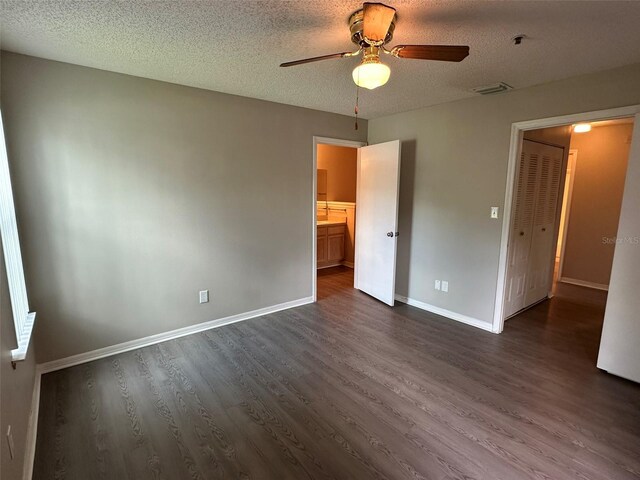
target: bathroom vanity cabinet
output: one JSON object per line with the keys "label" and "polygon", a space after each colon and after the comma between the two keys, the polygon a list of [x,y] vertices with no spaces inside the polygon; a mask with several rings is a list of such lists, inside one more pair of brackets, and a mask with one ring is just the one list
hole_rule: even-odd
{"label": "bathroom vanity cabinet", "polygon": [[327,221],[319,221],[317,227],[317,268],[323,268],[333,266],[340,265],[345,258],[345,248],[346,226],[344,222],[338,223]]}

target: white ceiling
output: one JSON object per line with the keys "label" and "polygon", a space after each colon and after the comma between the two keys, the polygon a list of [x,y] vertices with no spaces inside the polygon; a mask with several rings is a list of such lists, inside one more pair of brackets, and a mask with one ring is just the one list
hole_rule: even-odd
{"label": "white ceiling", "polygon": [[[350,13],[360,7],[362,2],[321,0],[309,1],[220,1],[66,0],[46,1],[2,0],[2,48],[10,51],[228,93],[351,115],[357,91],[350,76],[357,59],[333,60],[284,69],[278,67],[280,62],[352,49],[347,22]],[[360,116],[370,118],[472,96],[469,88],[501,81],[518,88],[640,62],[640,1],[425,1],[405,0],[387,2],[397,8],[399,18],[393,43],[468,44],[472,54],[460,64],[384,58],[393,71],[389,84],[371,92],[360,90]],[[510,38],[523,32],[528,38],[519,46],[514,46]]]}

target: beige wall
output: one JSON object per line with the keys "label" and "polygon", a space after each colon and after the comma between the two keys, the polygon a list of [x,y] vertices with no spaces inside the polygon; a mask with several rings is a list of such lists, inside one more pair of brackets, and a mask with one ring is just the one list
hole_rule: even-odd
{"label": "beige wall", "polygon": [[327,171],[327,201],[356,202],[357,155],[357,149],[353,148],[330,145],[319,144],[317,154],[317,168],[322,169]]}
{"label": "beige wall", "polygon": [[[26,361],[18,362],[15,371],[11,365],[11,350],[17,347],[14,324],[8,288],[4,258],[0,246],[0,418],[0,478],[10,480],[16,480],[21,478],[25,459],[26,440],[35,376],[35,364],[34,345],[30,346]],[[5,436],[9,425],[11,426],[15,449],[15,457],[11,459]]]}
{"label": "beige wall", "polygon": [[[349,117],[181,86],[4,52],[2,56],[2,99],[31,307],[39,313],[36,329],[39,363],[199,323],[311,296],[312,200],[312,151],[313,135],[366,141],[367,122],[356,132]],[[210,289],[211,303],[199,305],[198,290]]]}
{"label": "beige wall", "polygon": [[613,239],[617,232],[625,180],[633,124],[616,125],[595,127],[588,133],[572,134],[571,149],[577,149],[576,168],[566,240],[562,276],[568,278],[603,285],[609,285],[615,243],[604,242],[603,238]]}
{"label": "beige wall", "polygon": [[[640,64],[512,91],[498,95],[472,98],[376,119],[369,121],[369,144],[396,139],[402,140],[402,159],[399,225],[400,230],[396,287],[398,293],[435,306],[490,323],[494,311],[502,221],[490,219],[490,206],[500,206],[503,213],[511,126],[515,122],[636,104],[640,104]],[[434,290],[434,279],[449,280],[449,293]]]}
{"label": "beige wall", "polygon": [[[311,136],[317,135],[366,141],[367,128],[354,132],[351,118],[163,83],[12,54],[3,54],[2,95],[32,309],[38,310],[39,360],[44,361],[310,295],[311,239]],[[418,300],[487,322],[492,321],[502,220],[489,219],[489,206],[503,206],[511,126],[513,122],[640,103],[640,65],[635,65],[487,97],[477,97],[372,120],[368,127],[370,144],[401,138],[402,160],[397,291]],[[211,304],[197,305],[197,290],[211,289]],[[435,278],[450,281],[448,294],[432,289]]]}

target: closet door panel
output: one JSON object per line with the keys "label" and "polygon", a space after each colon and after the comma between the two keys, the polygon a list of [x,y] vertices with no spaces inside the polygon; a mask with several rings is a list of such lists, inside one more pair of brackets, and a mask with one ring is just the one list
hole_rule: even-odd
{"label": "closet door panel", "polygon": [[563,148],[531,142],[539,155],[538,174],[529,257],[524,305],[526,307],[547,297],[551,288],[554,260],[554,237],[564,152]]}
{"label": "closet door panel", "polygon": [[506,287],[505,316],[509,317],[524,307],[531,240],[534,218],[539,155],[529,149],[526,140],[522,151],[515,196],[515,207],[514,218],[511,232]]}

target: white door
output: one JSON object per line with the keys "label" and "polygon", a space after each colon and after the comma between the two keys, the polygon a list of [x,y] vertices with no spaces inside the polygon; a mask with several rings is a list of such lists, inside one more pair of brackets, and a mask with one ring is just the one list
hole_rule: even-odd
{"label": "white door", "polygon": [[394,306],[397,240],[399,180],[400,172],[400,140],[358,148],[358,154],[355,269],[354,287],[372,296],[389,305]]}
{"label": "white door", "polygon": [[564,149],[531,141],[523,140],[520,168],[516,188],[516,199],[514,217],[510,238],[508,265],[506,281],[505,317],[509,317],[521,310],[547,297],[551,287],[552,275],[551,269],[555,258],[553,244],[557,205]]}
{"label": "white door", "polygon": [[525,307],[524,301],[532,230],[538,168],[538,154],[528,152],[523,141],[523,146],[516,189],[516,196],[514,218],[510,236],[510,240],[506,284],[505,317],[511,316]]}
{"label": "white door", "polygon": [[527,142],[534,144],[528,148],[535,149],[539,156],[538,167],[539,173],[538,177],[535,208],[526,289],[524,303],[525,307],[533,304],[547,297],[552,286],[553,267],[555,263],[554,244],[555,232],[561,175],[564,152],[563,148],[532,142]]}

